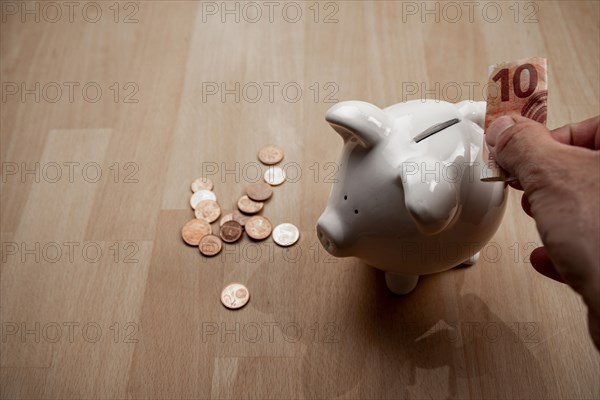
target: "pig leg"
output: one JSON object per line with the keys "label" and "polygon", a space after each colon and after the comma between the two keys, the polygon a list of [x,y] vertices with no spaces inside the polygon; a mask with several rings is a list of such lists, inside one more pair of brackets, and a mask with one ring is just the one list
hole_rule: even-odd
{"label": "pig leg", "polygon": [[440,162],[430,157],[422,157],[418,159],[412,158],[403,163],[400,175],[404,191],[405,206],[416,226],[424,235],[431,236],[441,232],[453,221],[459,206],[459,185],[444,178],[441,174],[431,171],[440,171]]}
{"label": "pig leg", "polygon": [[395,294],[400,295],[404,295],[409,293],[416,287],[419,277],[418,275],[408,275],[398,274],[387,272],[385,274],[385,278],[388,289]]}

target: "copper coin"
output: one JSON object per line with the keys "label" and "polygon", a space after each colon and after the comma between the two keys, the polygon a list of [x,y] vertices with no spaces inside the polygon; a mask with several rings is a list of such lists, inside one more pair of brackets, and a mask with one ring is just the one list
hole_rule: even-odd
{"label": "copper coin", "polygon": [[222,249],[222,241],[218,236],[210,234],[203,237],[200,241],[199,246],[199,250],[203,255],[208,256],[213,256],[219,253]]}
{"label": "copper coin", "polygon": [[192,195],[190,200],[190,204],[193,209],[195,209],[200,202],[204,200],[211,200],[215,201],[217,200],[216,196],[213,191],[207,190],[199,190]]}
{"label": "copper coin", "polygon": [[231,283],[224,288],[221,294],[221,301],[224,306],[230,309],[237,309],[241,308],[247,304],[250,297],[250,293],[247,288],[243,285],[238,283]]}
{"label": "copper coin", "polygon": [[245,229],[249,237],[256,240],[262,240],[267,238],[271,234],[272,228],[271,224],[267,218],[260,216],[253,216],[246,222]]}
{"label": "copper coin", "polygon": [[232,220],[233,221],[228,221],[223,224],[220,229],[220,236],[223,241],[229,243],[233,243],[237,241],[242,235],[243,229],[241,225],[237,222]]}
{"label": "copper coin", "polygon": [[272,196],[273,192],[271,186],[263,182],[258,182],[250,185],[246,187],[246,193],[251,200],[258,201],[264,201],[268,199]]}
{"label": "copper coin", "polygon": [[205,220],[210,223],[211,223],[218,219],[221,213],[221,209],[219,205],[216,201],[212,200],[203,200],[198,203],[195,209],[194,213],[196,218]]}
{"label": "copper coin", "polygon": [[280,148],[271,144],[260,149],[258,153],[258,158],[263,164],[267,165],[271,165],[279,163],[284,157],[284,151]]}
{"label": "copper coin", "polygon": [[238,210],[235,210],[232,215],[233,221],[235,221],[239,223],[242,227],[244,227],[247,221],[250,217],[250,216],[244,214]]}
{"label": "copper coin", "polygon": [[223,215],[221,219],[220,218],[219,226],[222,226],[225,222],[233,220],[233,213],[229,213],[224,215]]}
{"label": "copper coin", "polygon": [[239,210],[247,214],[253,214],[257,213],[263,209],[264,203],[251,200],[248,196],[244,195],[238,201],[237,205]]}
{"label": "copper coin", "polygon": [[284,170],[282,168],[275,166],[271,166],[266,170],[264,175],[264,179],[269,185],[276,186],[281,184],[285,181],[286,177]]}
{"label": "copper coin", "polygon": [[182,237],[184,241],[188,244],[193,246],[197,246],[202,238],[207,235],[213,233],[210,225],[207,221],[200,219],[192,219],[185,224],[182,229]]}
{"label": "copper coin", "polygon": [[299,231],[297,227],[292,224],[288,223],[283,223],[276,226],[273,230],[272,236],[275,243],[281,246],[290,246],[294,244],[298,241],[299,237]]}
{"label": "copper coin", "polygon": [[206,178],[200,177],[193,181],[191,185],[191,189],[194,193],[200,190],[212,190],[214,185],[212,181],[208,178]]}

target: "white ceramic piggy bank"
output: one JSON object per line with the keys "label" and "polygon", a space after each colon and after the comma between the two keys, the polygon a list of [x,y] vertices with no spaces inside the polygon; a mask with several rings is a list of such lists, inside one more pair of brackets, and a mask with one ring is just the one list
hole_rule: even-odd
{"label": "white ceramic piggy bank", "polygon": [[419,275],[441,272],[461,264],[472,264],[476,262],[480,250],[494,234],[501,221],[505,208],[506,192],[504,182],[481,182],[483,124],[485,113],[485,102],[464,102],[456,104],[439,101],[416,100],[391,106],[383,110],[369,103],[358,101],[339,102],[327,112],[326,119],[344,141],[339,167],[326,209],[318,220],[317,233],[320,242],[329,253],[337,257],[354,256],[385,272],[388,289],[398,294],[406,294],[415,288]]}

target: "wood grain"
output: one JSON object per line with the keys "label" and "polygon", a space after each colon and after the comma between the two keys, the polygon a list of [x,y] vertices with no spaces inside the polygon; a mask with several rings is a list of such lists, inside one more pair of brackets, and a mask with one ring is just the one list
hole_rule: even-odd
{"label": "wood grain", "polygon": [[[2,265],[0,271],[0,394],[2,398],[358,398],[600,398],[600,359],[587,334],[585,305],[573,291],[536,273],[527,262],[530,251],[541,244],[533,222],[520,210],[520,195],[512,191],[503,223],[475,266],[424,277],[411,295],[397,298],[386,290],[382,273],[354,260],[327,257],[313,230],[331,188],[328,179],[341,147],[340,139],[322,120],[331,100],[363,99],[383,107],[404,100],[425,97],[449,100],[482,99],[488,64],[540,54],[549,58],[549,127],[553,127],[599,114],[600,60],[600,9],[598,1],[498,3],[503,15],[494,23],[489,3],[478,2],[471,20],[464,5],[459,19],[445,3],[427,3],[438,14],[422,15],[423,2],[361,2],[277,3],[270,23],[267,5],[257,2],[263,13],[258,20],[246,3],[228,2],[227,7],[240,10],[239,23],[233,14],[222,14],[221,3],[188,1],[140,1],[119,4],[116,16],[113,2],[96,2],[103,14],[98,22],[88,22],[82,1],[69,22],[65,4],[59,21],[48,22],[55,15],[40,2],[3,2],[0,29],[1,116],[0,121]],[[301,242],[289,249],[244,239],[210,260],[182,242],[179,229],[193,214],[189,206],[191,180],[210,172],[221,207],[231,212],[246,183],[256,178],[258,148],[271,142],[285,148],[288,172],[298,177],[275,189],[263,212],[273,223],[292,222],[301,228]],[[218,300],[222,286],[233,281],[244,282],[253,293],[249,304],[238,312],[225,309]],[[39,8],[39,23],[32,13],[22,22],[21,7]],[[101,87],[102,97],[90,102],[94,87]],[[72,102],[65,84],[75,82]],[[55,102],[55,85],[62,87],[62,95]],[[21,94],[21,83],[34,93]],[[303,14],[292,23],[297,7]],[[36,102],[35,83],[41,84]]]}

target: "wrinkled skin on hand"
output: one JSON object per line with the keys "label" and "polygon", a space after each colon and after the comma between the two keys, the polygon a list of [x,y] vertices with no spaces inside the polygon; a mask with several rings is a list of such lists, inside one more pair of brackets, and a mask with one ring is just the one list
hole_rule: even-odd
{"label": "wrinkled skin on hand", "polygon": [[534,219],[544,246],[534,250],[531,255],[531,263],[537,271],[555,280],[566,283],[581,295],[588,308],[588,320],[590,333],[596,347],[600,350],[600,117],[595,117],[579,123],[569,125],[550,131],[537,122],[518,116],[505,116],[494,121],[486,133],[486,140],[499,165],[519,180],[510,183],[516,190],[523,190],[522,205],[525,212]]}

